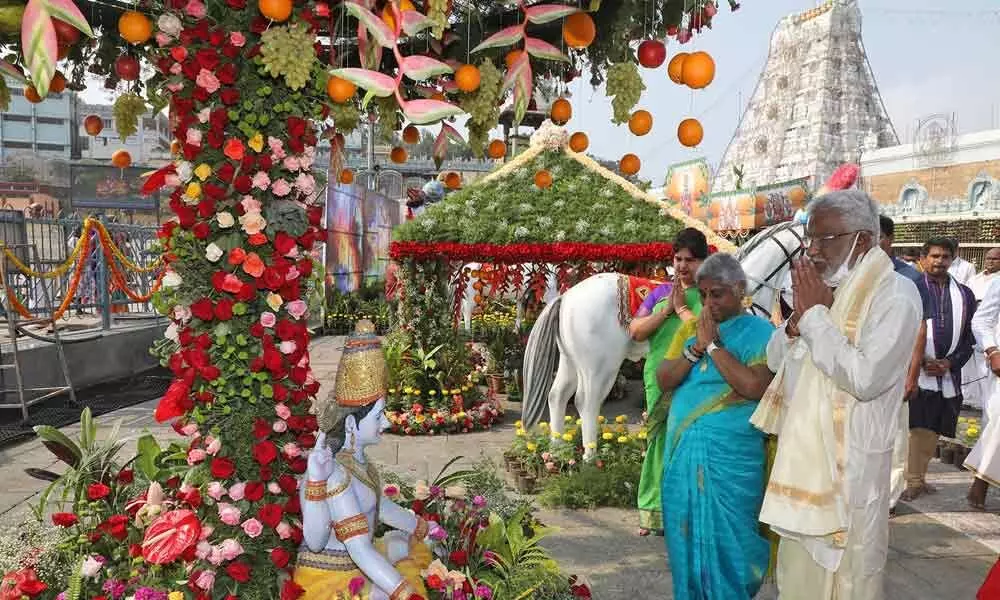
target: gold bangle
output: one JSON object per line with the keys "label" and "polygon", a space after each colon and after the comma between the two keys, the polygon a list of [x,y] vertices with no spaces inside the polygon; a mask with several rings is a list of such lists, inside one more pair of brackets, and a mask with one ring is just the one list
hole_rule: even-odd
{"label": "gold bangle", "polygon": [[417,593],[415,588],[410,583],[404,579],[389,596],[390,600],[408,600],[410,596]]}
{"label": "gold bangle", "polygon": [[333,524],[332,528],[337,539],[343,543],[355,537],[369,534],[369,526],[367,518],[364,514],[359,514],[354,516],[344,519]]}
{"label": "gold bangle", "polygon": [[312,480],[306,482],[305,493],[305,499],[308,501],[324,501],[327,497],[327,485],[325,481],[310,481]]}

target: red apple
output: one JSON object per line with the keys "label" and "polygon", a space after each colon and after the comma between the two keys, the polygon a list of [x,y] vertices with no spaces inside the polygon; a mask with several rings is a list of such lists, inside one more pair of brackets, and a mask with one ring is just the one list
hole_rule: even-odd
{"label": "red apple", "polygon": [[52,23],[55,29],[57,40],[60,45],[73,46],[79,39],[81,34],[77,28],[57,18],[52,18]]}
{"label": "red apple", "polygon": [[87,116],[84,120],[84,127],[88,135],[95,136],[99,134],[103,129],[103,121],[101,117],[95,114]]}
{"label": "red apple", "polygon": [[639,63],[646,68],[656,68],[660,66],[664,63],[667,54],[665,45],[658,40],[645,40],[639,46],[637,55]]}
{"label": "red apple", "polygon": [[122,55],[115,61],[115,68],[116,72],[121,79],[127,81],[137,80],[139,78],[140,66],[137,58],[127,55]]}

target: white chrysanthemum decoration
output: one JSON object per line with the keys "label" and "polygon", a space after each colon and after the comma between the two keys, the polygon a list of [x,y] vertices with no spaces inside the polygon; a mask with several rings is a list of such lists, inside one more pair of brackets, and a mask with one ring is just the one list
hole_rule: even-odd
{"label": "white chrysanthemum decoration", "polygon": [[554,238],[557,242],[561,242],[565,240],[567,235],[566,231],[562,230],[560,230],[555,233]]}
{"label": "white chrysanthemum decoration", "polygon": [[611,237],[613,233],[612,229],[609,225],[605,225],[605,226],[601,228],[600,233],[603,236],[607,237]]}
{"label": "white chrysanthemum decoration", "polygon": [[547,149],[552,150],[558,150],[564,148],[568,143],[570,135],[566,128],[555,125],[552,121],[547,119],[532,135],[530,139],[531,146],[543,146]]}
{"label": "white chrysanthemum decoration", "polygon": [[421,225],[425,229],[429,229],[433,228],[436,224],[436,220],[431,218],[426,218],[420,221]]}
{"label": "white chrysanthemum decoration", "polygon": [[495,211],[499,208],[499,204],[498,201],[492,201],[487,204],[486,208],[490,211]]}
{"label": "white chrysanthemum decoration", "polygon": [[635,220],[628,219],[623,223],[622,227],[624,231],[630,233],[634,233],[638,231],[638,224]]}
{"label": "white chrysanthemum decoration", "polygon": [[526,203],[520,203],[518,206],[518,210],[522,212],[530,212],[533,208],[531,204],[524,202]]}
{"label": "white chrysanthemum decoration", "polygon": [[565,207],[566,203],[565,200],[561,199],[557,200],[552,203],[552,207],[558,209]]}
{"label": "white chrysanthemum decoration", "polygon": [[504,228],[504,229],[509,227],[509,221],[505,219],[501,219],[497,224],[499,228]]}
{"label": "white chrysanthemum decoration", "polygon": [[609,198],[613,197],[614,193],[613,189],[605,187],[600,193],[601,197]]}
{"label": "white chrysanthemum decoration", "polygon": [[584,233],[589,229],[590,225],[587,221],[583,219],[578,219],[575,224],[574,227],[577,232]]}
{"label": "white chrysanthemum decoration", "polygon": [[553,219],[551,217],[546,215],[547,216],[541,216],[536,219],[539,226],[545,228],[551,227],[553,223]]}
{"label": "white chrysanthemum decoration", "polygon": [[524,238],[529,235],[529,231],[526,227],[522,226],[518,226],[513,233],[516,238]]}

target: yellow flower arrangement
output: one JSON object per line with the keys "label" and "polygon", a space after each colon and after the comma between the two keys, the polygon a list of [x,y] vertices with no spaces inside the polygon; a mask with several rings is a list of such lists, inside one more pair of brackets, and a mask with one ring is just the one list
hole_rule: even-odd
{"label": "yellow flower arrangement", "polygon": [[618,443],[623,444],[627,443],[629,441],[629,437],[622,435],[624,436],[619,436],[617,439]]}
{"label": "yellow flower arrangement", "polygon": [[619,424],[623,424],[627,422],[627,417],[624,415],[619,415],[615,417],[615,422]]}
{"label": "yellow flower arrangement", "polygon": [[413,392],[413,388],[409,386],[406,386],[404,389],[404,393],[408,395],[412,394]]}
{"label": "yellow flower arrangement", "polygon": [[173,591],[168,594],[168,600],[184,600],[184,596],[183,592],[177,591]]}
{"label": "yellow flower arrangement", "polygon": [[523,424],[522,420],[516,420],[514,424],[516,428],[520,429],[523,428]]}
{"label": "yellow flower arrangement", "polygon": [[591,449],[596,449],[597,447],[597,443],[595,442],[590,442],[586,444],[586,448]]}
{"label": "yellow flower arrangement", "polygon": [[602,435],[602,439],[606,440],[611,441],[614,437],[613,433],[609,432],[604,432]]}
{"label": "yellow flower arrangement", "polygon": [[545,431],[549,429],[549,427],[548,423],[543,421],[538,424],[539,429],[543,431]]}
{"label": "yellow flower arrangement", "polygon": [[581,426],[582,424],[582,420],[583,419],[577,418],[575,422],[575,423],[577,426]]}
{"label": "yellow flower arrangement", "polygon": [[643,429],[638,432],[636,436],[638,439],[643,440],[647,439],[648,435],[647,431]]}
{"label": "yellow flower arrangement", "polygon": [[564,419],[567,423],[571,422],[575,419],[570,415],[566,415]]}
{"label": "yellow flower arrangement", "polygon": [[530,452],[534,452],[536,451],[538,447],[536,443],[532,442],[528,442],[526,445],[527,450]]}
{"label": "yellow flower arrangement", "polygon": [[606,419],[603,415],[602,415],[598,417],[598,423],[602,424],[605,423]]}
{"label": "yellow flower arrangement", "polygon": [[419,414],[414,417],[415,422],[419,424],[421,424],[426,421],[426,416],[422,414]]}
{"label": "yellow flower arrangement", "polygon": [[565,433],[562,435],[562,439],[567,442],[571,442],[574,438],[572,433]]}
{"label": "yellow flower arrangement", "polygon": [[527,434],[526,430],[522,429],[523,428],[518,428],[516,431],[516,435],[519,437],[525,437]]}

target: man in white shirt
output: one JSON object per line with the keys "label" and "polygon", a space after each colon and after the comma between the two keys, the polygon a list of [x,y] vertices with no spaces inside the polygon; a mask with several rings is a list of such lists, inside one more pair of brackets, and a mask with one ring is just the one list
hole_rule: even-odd
{"label": "man in white shirt", "polygon": [[960,257],[958,251],[959,245],[957,239],[953,240],[956,250],[956,254],[948,273],[959,283],[963,285],[968,285],[968,282],[976,275],[975,266],[970,262]]}
{"label": "man in white shirt", "polygon": [[781,600],[878,600],[884,597],[882,578],[887,555],[891,461],[906,374],[921,321],[922,303],[914,282],[894,272],[890,258],[878,248],[879,225],[877,204],[863,191],[849,190],[830,193],[813,200],[807,227],[808,258],[796,261],[793,279],[795,313],[773,336],[768,347],[768,366],[778,373],[750,421],[761,429],[778,435],[778,449],[759,518],[781,536],[777,565],[777,582]]}
{"label": "man in white shirt", "polygon": [[977,301],[982,301],[991,282],[1000,276],[1000,247],[990,249],[985,255],[984,260],[984,270],[972,277],[967,285],[973,292]]}
{"label": "man in white shirt", "polygon": [[[962,385],[963,403],[982,410],[986,413],[986,404],[992,388],[990,372],[983,353],[983,348],[977,341],[972,358],[967,362],[962,372]],[[982,301],[991,282],[1000,278],[1000,247],[988,250],[984,258],[984,270],[972,277],[967,285],[971,290],[977,302]]]}
{"label": "man in white shirt", "polygon": [[1000,350],[998,350],[998,324],[1000,324],[1000,279],[994,279],[990,285],[972,320],[972,328],[978,342],[984,349],[983,354],[990,370],[989,381],[990,394],[987,399],[984,409],[984,428],[980,438],[965,462],[965,467],[975,473],[976,477],[968,493],[968,500],[971,507],[982,510],[985,506],[988,485],[1000,485]]}

